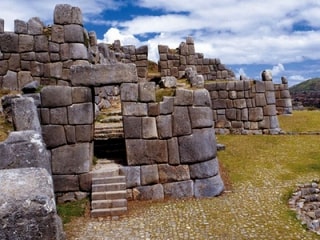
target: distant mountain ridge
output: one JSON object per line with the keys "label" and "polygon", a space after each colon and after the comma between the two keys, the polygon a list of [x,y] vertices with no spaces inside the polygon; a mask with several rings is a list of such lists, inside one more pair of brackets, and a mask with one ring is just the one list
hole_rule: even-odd
{"label": "distant mountain ridge", "polygon": [[319,91],[320,91],[320,78],[314,78],[307,80],[300,83],[289,88],[289,90],[291,94],[301,92]]}
{"label": "distant mountain ridge", "polygon": [[301,109],[301,107],[313,107],[320,108],[320,78],[313,78],[300,83],[289,88],[290,93],[292,100],[293,108],[296,109]]}

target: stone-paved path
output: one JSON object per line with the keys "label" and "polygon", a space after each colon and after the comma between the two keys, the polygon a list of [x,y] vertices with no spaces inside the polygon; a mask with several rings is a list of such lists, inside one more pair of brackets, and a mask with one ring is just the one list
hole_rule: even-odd
{"label": "stone-paved path", "polygon": [[100,219],[79,218],[67,225],[66,230],[68,239],[73,240],[98,240],[121,239],[125,240],[130,239],[204,239],[224,239],[228,240],[233,239],[273,239],[304,240],[320,239],[320,237],[313,233],[308,231],[295,219],[294,214],[289,212],[288,207],[283,199],[288,190],[294,188],[296,183],[291,182],[287,182],[280,186],[275,185],[275,181],[267,170],[263,170],[256,176],[258,180],[265,180],[261,186],[255,186],[249,183],[244,185],[234,186],[233,190],[225,193],[220,197],[204,199],[173,200],[158,202],[130,202],[128,207],[129,211],[127,215],[121,217]]}

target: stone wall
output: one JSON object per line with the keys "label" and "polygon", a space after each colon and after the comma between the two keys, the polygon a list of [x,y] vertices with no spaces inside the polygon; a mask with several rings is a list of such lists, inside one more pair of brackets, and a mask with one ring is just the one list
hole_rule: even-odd
{"label": "stone wall", "polygon": [[169,47],[164,45],[159,45],[158,48],[160,58],[159,63],[159,69],[161,73],[161,76],[173,76],[177,78],[182,78],[185,74],[185,69],[190,66],[195,66],[198,74],[203,75],[205,81],[208,80],[224,79],[225,80],[235,80],[235,75],[231,70],[227,69],[225,65],[223,65],[219,59],[204,58],[204,54],[195,52],[194,41],[191,37],[188,37],[184,43],[183,41],[177,49],[169,49]]}
{"label": "stone wall", "polygon": [[251,80],[229,81],[215,81],[205,83],[205,87],[210,93],[211,101],[212,99],[213,118],[215,122],[215,129],[217,133],[225,134],[229,133],[240,134],[277,134],[282,130],[280,130],[278,121],[274,85],[271,78],[270,80],[260,81]]}
{"label": "stone wall", "polygon": [[207,90],[203,89],[192,90],[177,88],[175,97],[164,97],[163,101],[156,103],[155,86],[153,82],[135,84],[123,84],[121,91],[124,131],[125,136],[128,166],[122,169],[127,177],[127,188],[131,189],[129,193],[131,199],[140,199],[147,200],[169,198],[216,196],[222,192],[224,187],[219,172],[219,166],[216,154],[216,141],[214,132],[210,98]]}
{"label": "stone wall", "polygon": [[275,84],[275,91],[276,103],[276,107],[278,114],[282,115],[283,114],[292,114],[292,102],[287,79],[284,77],[281,78],[282,83],[280,84]]}

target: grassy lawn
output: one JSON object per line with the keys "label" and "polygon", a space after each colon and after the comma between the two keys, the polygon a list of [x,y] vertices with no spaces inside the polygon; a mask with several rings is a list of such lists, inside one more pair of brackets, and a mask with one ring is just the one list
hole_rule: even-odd
{"label": "grassy lawn", "polygon": [[281,129],[288,132],[320,132],[320,112],[319,110],[315,110],[313,111],[295,111],[294,110],[293,115],[284,115],[278,116],[280,124]]}

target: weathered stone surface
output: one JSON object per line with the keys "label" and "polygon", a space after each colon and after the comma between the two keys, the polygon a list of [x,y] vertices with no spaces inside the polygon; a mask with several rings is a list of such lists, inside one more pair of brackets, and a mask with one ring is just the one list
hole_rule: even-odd
{"label": "weathered stone surface", "polygon": [[141,185],[150,185],[159,183],[159,176],[158,169],[158,165],[154,164],[156,165],[145,165],[141,166]]}
{"label": "weathered stone surface", "polygon": [[28,34],[35,35],[41,35],[43,33],[43,29],[44,25],[38,17],[34,17],[30,19],[29,19],[27,23],[28,29]]}
{"label": "weathered stone surface", "polygon": [[156,118],[157,127],[159,136],[160,139],[164,139],[171,138],[172,136],[172,119],[171,115],[161,115]]}
{"label": "weathered stone surface", "polygon": [[72,43],[84,43],[84,32],[83,27],[77,24],[69,24],[64,26],[65,30],[65,42]]}
{"label": "weathered stone surface", "polygon": [[93,139],[93,134],[94,128],[93,130],[93,125],[77,125],[76,124],[75,129],[76,142],[91,142]]}
{"label": "weathered stone surface", "polygon": [[207,107],[189,107],[189,111],[190,115],[191,123],[192,128],[201,128],[212,127],[213,125],[213,116],[211,108]]}
{"label": "weathered stone surface", "polygon": [[66,24],[77,24],[82,25],[83,23],[82,14],[80,8],[71,6],[72,5],[64,4],[57,4],[54,10],[54,23],[57,24],[65,25]]}
{"label": "weathered stone surface", "polygon": [[68,107],[68,114],[69,124],[76,124],[74,125],[81,124],[92,124],[93,122],[93,107],[92,103],[84,103],[80,104],[74,104]]}
{"label": "weathered stone surface", "polygon": [[79,179],[78,175],[53,175],[54,191],[57,192],[64,192],[79,191]]}
{"label": "weathered stone surface", "polygon": [[165,96],[164,95],[162,103],[161,101],[160,104],[160,114],[169,114],[173,112],[174,104],[174,97],[171,97]]}
{"label": "weathered stone surface", "polygon": [[2,161],[0,161],[0,169],[24,168],[29,167],[34,167],[45,168],[50,174],[51,172],[50,154],[46,149],[46,145],[45,145],[39,132],[29,130],[27,131],[19,131],[11,132],[8,137],[5,141],[0,143],[0,149],[1,157]]}
{"label": "weathered stone surface", "polygon": [[0,40],[1,44],[0,47],[0,51],[4,53],[8,52],[9,53],[14,53],[18,52],[19,48],[19,35],[11,32],[6,32],[0,35]]}
{"label": "weathered stone surface", "polygon": [[216,142],[215,133],[213,128],[207,128],[203,129],[194,129],[192,135],[184,136],[178,138],[179,144],[179,149],[180,159],[181,163],[194,163],[206,161],[212,159],[216,157]]}
{"label": "weathered stone surface", "polygon": [[149,116],[153,116],[155,117],[159,115],[160,115],[160,105],[157,101],[157,103],[150,102],[152,103],[148,103],[148,114]]}
{"label": "weathered stone surface", "polygon": [[145,139],[154,139],[158,138],[157,126],[156,122],[156,118],[152,117],[143,117],[142,120],[142,137]]}
{"label": "weathered stone surface", "polygon": [[19,37],[19,52],[29,52],[33,51],[34,44],[34,40],[33,36],[20,34]]}
{"label": "weathered stone surface", "polygon": [[131,102],[122,102],[122,112],[124,116],[147,116],[148,112],[148,105],[147,103]]}
{"label": "weathered stone surface", "polygon": [[141,185],[141,179],[140,175],[141,169],[140,171],[140,166],[123,166],[120,168],[120,172],[126,176],[126,186],[127,188],[131,188],[136,187]]}
{"label": "weathered stone surface", "polygon": [[195,164],[189,165],[190,171],[190,175],[192,179],[199,179],[212,177],[218,174],[219,172],[219,164],[217,158],[211,160]]}
{"label": "weathered stone surface", "polygon": [[189,180],[190,178],[189,168],[188,165],[182,165],[174,166],[167,164],[160,164],[158,165],[159,171],[159,177],[160,183],[176,182],[177,181]]}
{"label": "weathered stone surface", "polygon": [[212,197],[220,195],[223,192],[224,188],[224,184],[219,174],[215,176],[214,177],[205,179],[201,179],[195,180],[194,185],[194,195],[196,198],[207,197]]}
{"label": "weathered stone surface", "polygon": [[45,86],[41,91],[41,95],[42,107],[56,107],[67,106],[72,104],[72,89],[71,87],[61,86]]}
{"label": "weathered stone surface", "polygon": [[206,106],[211,107],[212,105],[209,92],[205,89],[196,89],[193,94],[194,94],[194,105],[197,106]]}
{"label": "weathered stone surface", "polygon": [[272,72],[269,70],[265,70],[261,73],[262,77],[262,80],[265,81],[272,81]]}
{"label": "weathered stone surface", "polygon": [[28,130],[33,130],[38,132],[41,133],[41,128],[36,107],[33,98],[26,97],[28,98],[22,97],[24,98],[16,98],[12,100],[12,117],[15,130],[19,131]]}
{"label": "weathered stone surface", "polygon": [[44,168],[19,168],[21,169],[1,170],[0,173],[0,190],[1,194],[0,199],[0,222],[1,228],[0,235],[0,239],[17,239],[40,240],[44,239],[61,240],[65,239],[61,220],[57,214],[52,179],[49,173]]}
{"label": "weathered stone surface", "polygon": [[138,84],[139,86],[139,100],[142,102],[155,102],[156,99],[155,94],[155,82],[142,82]]}
{"label": "weathered stone surface", "polygon": [[139,200],[162,200],[164,199],[164,195],[163,186],[160,184],[155,184],[157,185],[145,186],[141,186],[136,188],[138,192],[136,199]]}
{"label": "weathered stone surface", "polygon": [[260,108],[250,108],[249,111],[249,120],[252,121],[259,121],[263,120],[263,110],[260,106]]}
{"label": "weathered stone surface", "polygon": [[12,90],[18,90],[18,82],[17,73],[13,71],[9,71],[11,70],[7,71],[7,74],[3,76],[2,84],[2,88],[6,88]]}
{"label": "weathered stone surface", "polygon": [[[166,140],[156,140],[126,139],[126,148],[127,158],[128,164],[129,166],[134,165],[152,164],[159,163],[167,163],[168,161],[168,157],[167,144]],[[139,149],[139,151],[136,150]]]}
{"label": "weathered stone surface", "polygon": [[167,140],[168,154],[168,163],[172,165],[179,165],[180,163],[179,149],[178,142],[178,138],[174,137]]}
{"label": "weathered stone surface", "polygon": [[135,64],[124,64],[119,63],[115,64],[109,65],[104,64],[90,65],[75,65],[71,67],[70,72],[72,84],[75,86],[97,86],[111,84],[118,84],[126,82],[132,83],[133,82],[137,82],[138,80],[136,68]]}
{"label": "weathered stone surface", "polygon": [[126,139],[135,138],[137,139],[142,138],[142,121],[141,117],[128,117],[124,116],[123,119],[123,125],[125,137]]}
{"label": "weathered stone surface", "polygon": [[173,132],[173,136],[178,136],[187,135],[192,133],[191,123],[189,115],[188,108],[186,107],[180,107],[176,106],[175,108],[174,106],[174,111],[172,115],[173,120],[172,124]]}
{"label": "weathered stone surface", "polygon": [[192,180],[188,180],[188,181],[175,182],[163,184],[164,192],[164,197],[167,198],[188,198],[193,196],[194,188],[194,184]]}
{"label": "weathered stone surface", "polygon": [[73,87],[72,90],[72,103],[78,103],[91,102],[92,100],[92,96],[91,89],[86,87]]}
{"label": "weathered stone surface", "polygon": [[160,86],[166,88],[171,88],[176,87],[177,83],[177,79],[173,76],[167,76],[165,77],[161,77]]}
{"label": "weathered stone surface", "polygon": [[138,101],[139,93],[138,88],[138,84],[132,83],[123,83],[120,88],[121,96],[120,94],[121,98],[122,101],[126,101],[130,102],[130,101],[134,102]]}
{"label": "weathered stone surface", "polygon": [[[71,43],[70,42],[69,47],[70,58],[74,60],[87,60],[88,58],[88,53],[87,49],[85,45],[81,43]],[[75,65],[78,66],[86,66],[84,65]]]}
{"label": "weathered stone surface", "polygon": [[58,146],[64,145],[67,143],[66,138],[65,132],[64,131],[64,127],[60,125],[43,125],[42,128],[42,133],[44,141],[49,149],[52,148],[54,148]]}
{"label": "weathered stone surface", "polygon": [[33,81],[31,82],[30,82],[26,84],[21,88],[23,89],[21,89],[24,94],[35,93],[40,86],[39,82],[37,81]]}
{"label": "weathered stone surface", "polygon": [[79,179],[79,186],[81,191],[90,192],[92,187],[92,176],[90,172],[88,173],[86,173],[78,175]]}
{"label": "weathered stone surface", "polygon": [[76,142],[75,127],[76,126],[67,125],[65,127],[64,125],[65,134],[67,142],[67,143],[71,144],[70,143],[72,144]]}
{"label": "weathered stone surface", "polygon": [[70,174],[85,173],[90,171],[91,161],[92,158],[91,147],[89,143],[79,143],[72,145],[66,145],[53,149],[52,150],[52,170],[53,174],[66,174],[66,175]]}
{"label": "weathered stone surface", "polygon": [[179,89],[176,89],[176,95],[174,100],[174,104],[178,106],[192,105],[193,103],[193,90],[185,89],[181,88],[177,88]]}
{"label": "weathered stone surface", "polygon": [[68,119],[67,108],[65,107],[59,107],[55,108],[51,108],[50,111],[50,123],[53,124],[64,125],[68,124]]}

